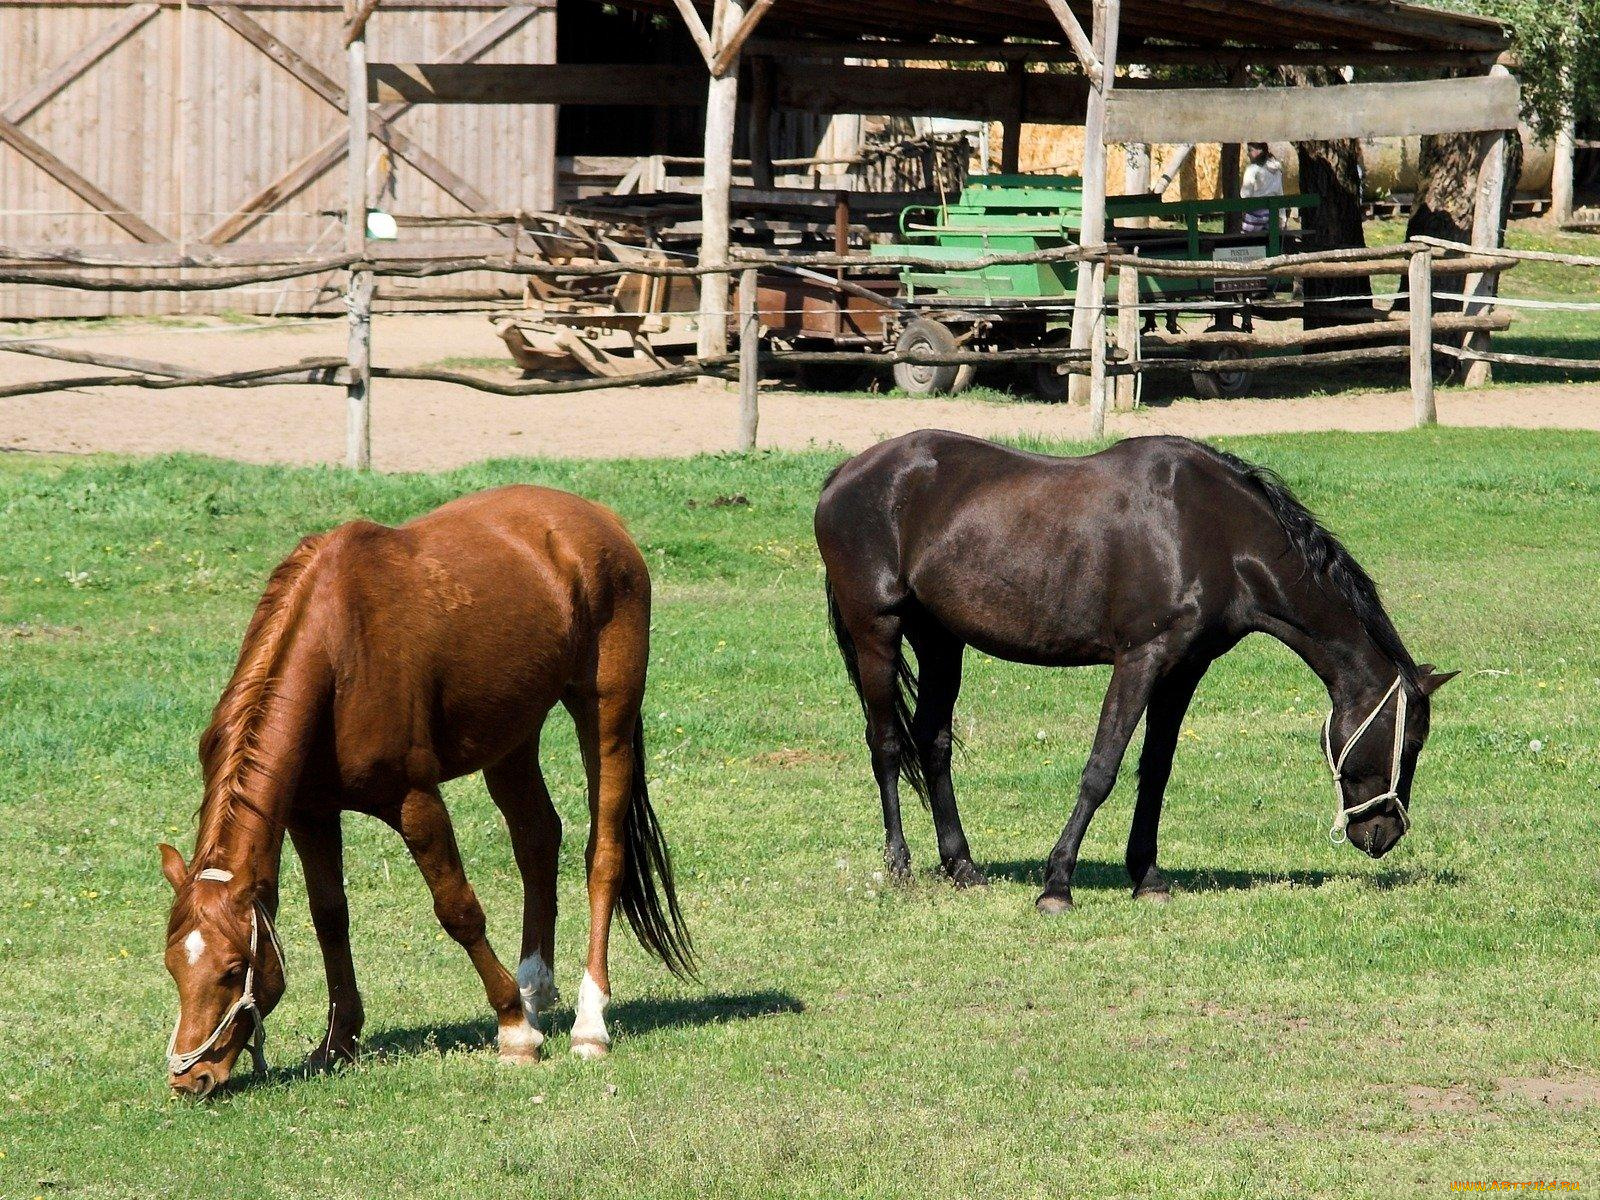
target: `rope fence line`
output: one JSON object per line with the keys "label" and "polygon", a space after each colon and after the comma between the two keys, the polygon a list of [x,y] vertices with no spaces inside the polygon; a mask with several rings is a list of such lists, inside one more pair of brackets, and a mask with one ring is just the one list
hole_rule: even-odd
{"label": "rope fence line", "polygon": [[[559,395],[622,387],[657,386],[701,377],[737,379],[741,387],[746,449],[753,448],[760,365],[1051,365],[1059,372],[1114,380],[1118,401],[1134,394],[1125,384],[1148,372],[1235,373],[1257,369],[1300,370],[1410,358],[1417,422],[1433,421],[1433,357],[1578,370],[1600,369],[1600,362],[1490,351],[1486,335],[1509,327],[1511,307],[1597,311],[1600,303],[1502,300],[1495,293],[1497,276],[1524,259],[1600,269],[1600,257],[1496,249],[1419,236],[1394,246],[1305,252],[1240,261],[1151,258],[1115,244],[980,255],[957,262],[915,254],[745,254],[722,265],[652,261],[558,261],[520,256],[515,242],[504,256],[333,254],[312,259],[265,255],[253,260],[204,252],[139,258],[106,253],[22,250],[0,244],[0,282],[102,291],[221,290],[343,271],[355,278],[421,278],[482,271],[560,280],[593,280],[628,275],[689,280],[719,273],[741,279],[737,328],[743,336],[763,337],[761,318],[806,313],[807,309],[756,309],[756,281],[761,270],[915,269],[977,271],[991,267],[1091,262],[1122,277],[1116,302],[1101,296],[1093,316],[1096,334],[1086,350],[1041,346],[954,351],[761,349],[694,358],[654,370],[582,379],[501,381],[466,372],[422,367],[370,367],[331,357],[223,373],[51,345],[40,339],[0,340],[0,350],[106,368],[117,373],[4,385],[0,399],[82,388],[256,387],[289,384],[351,386],[363,371],[369,378],[441,382],[501,396]],[[1403,314],[1275,336],[1221,328],[1200,332],[1160,333],[1136,329],[1136,314],[1247,309],[1239,300],[1139,300],[1139,275],[1175,278],[1333,279],[1407,275],[1408,291],[1359,296],[1271,298],[1247,306],[1260,314],[1325,302],[1378,314],[1374,299],[1425,298]],[[937,309],[882,297],[885,305],[917,312],[984,314],[984,305],[946,296]],[[991,315],[1066,313],[1068,304],[996,305]],[[1091,387],[1091,422],[1097,437],[1102,433],[1108,386]],[[1432,276],[1469,277],[1460,291],[1434,291]],[[1221,349],[1257,353],[1253,358],[1196,357]],[[1461,313],[1432,313],[1438,300],[1461,303]],[[138,270],[137,279],[97,275],[106,270]],[[1438,342],[1439,334],[1460,336],[1460,346]],[[1341,346],[1354,340],[1398,344]],[[1116,342],[1110,340],[1111,316],[1117,317]]]}

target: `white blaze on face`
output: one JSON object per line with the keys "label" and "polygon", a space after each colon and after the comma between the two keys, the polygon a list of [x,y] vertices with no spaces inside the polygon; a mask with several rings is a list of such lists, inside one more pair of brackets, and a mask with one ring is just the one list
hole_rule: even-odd
{"label": "white blaze on face", "polygon": [[197,963],[207,949],[203,935],[197,928],[189,933],[183,942],[188,964],[192,966]]}
{"label": "white blaze on face", "polygon": [[604,1019],[604,1012],[610,997],[601,990],[587,970],[580,985],[576,1017],[572,1034],[573,1052],[583,1057],[597,1057],[606,1053],[610,1040]]}

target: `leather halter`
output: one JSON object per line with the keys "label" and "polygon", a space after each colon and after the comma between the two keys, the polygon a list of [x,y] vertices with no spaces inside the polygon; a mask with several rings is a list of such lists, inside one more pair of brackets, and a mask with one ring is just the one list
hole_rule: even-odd
{"label": "leather halter", "polygon": [[[226,1010],[209,1036],[197,1048],[179,1053],[176,1046],[181,1016],[172,1033],[167,1050],[167,1064],[170,1075],[181,1075],[196,1065],[214,1046],[241,1013],[249,1013],[254,1027],[246,1044],[258,1071],[265,1073],[268,1068],[264,1053],[264,1019],[254,995],[255,965],[260,928],[264,926],[279,963],[280,972],[286,976],[286,961],[270,917],[258,899],[252,907],[249,952],[243,989],[240,997]],[[233,871],[207,867],[198,874],[196,881],[212,881],[226,883],[233,879]]]}
{"label": "leather halter", "polygon": [[[1402,678],[1398,676],[1335,757],[1332,746],[1331,731],[1334,714],[1331,710],[1324,724],[1323,747],[1332,776],[1336,799],[1336,814],[1330,830],[1330,842],[1335,845],[1348,841],[1347,828],[1351,817],[1359,815],[1392,800],[1403,830],[1409,830],[1410,821],[1407,809],[1398,793],[1408,700]],[[1381,713],[1391,696],[1397,696],[1389,790],[1348,808],[1344,807],[1343,767],[1351,751]]]}

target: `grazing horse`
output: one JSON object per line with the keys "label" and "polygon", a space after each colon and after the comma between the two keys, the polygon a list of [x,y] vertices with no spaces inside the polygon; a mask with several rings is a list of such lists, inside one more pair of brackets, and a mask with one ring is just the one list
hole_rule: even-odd
{"label": "grazing horse", "polygon": [[[1050,857],[1039,909],[1050,914],[1072,907],[1071,880],[1087,825],[1114,785],[1125,750],[1142,715],[1148,717],[1126,862],[1136,897],[1167,898],[1171,886],[1156,866],[1158,824],[1181,721],[1208,665],[1251,632],[1267,632],[1292,648],[1326,684],[1333,705],[1322,737],[1337,797],[1333,836],[1380,858],[1404,835],[1417,758],[1429,729],[1429,696],[1451,676],[1412,661],[1367,574],[1273,473],[1203,444],[1172,437],[1134,438],[1088,457],[1056,459],[942,431],[920,431],[881,444],[842,464],[825,483],[814,518],[834,633],[865,714],[871,762],[883,805],[888,869],[901,877],[910,871],[897,788],[901,776],[930,802],[943,869],[960,886],[984,884],[962,829],[951,778],[952,722],[967,645],[1005,660],[1042,665],[1112,664],[1113,671],[1075,807]],[[916,653],[915,671],[904,654],[903,639]]]}
{"label": "grazing horse", "polygon": [[[364,1015],[351,957],[342,855],[341,812],[371,813],[399,832],[431,891],[441,927],[467,951],[498,1019],[498,1049],[504,1060],[536,1060],[543,1040],[538,1011],[552,1002],[557,860],[562,828],[539,768],[540,729],[558,701],[574,719],[588,781],[589,944],[572,1035],[573,1052],[590,1058],[607,1052],[608,949],[612,912],[619,903],[642,943],[678,974],[693,972],[693,955],[676,900],[668,852],[647,796],[641,712],[646,676],[651,587],[645,561],[614,513],[567,493],[519,485],[467,496],[396,529],[359,521],[304,540],[275,571],[249,625],[236,669],[200,742],[205,792],[192,860],[162,844],[163,871],[176,892],[167,929],[166,965],[179,986],[180,1013],[167,1054],[171,1087],[201,1097],[226,1080],[246,1045],[258,1059],[262,1022],[284,992],[284,964],[274,928],[284,832],[302,860],[312,920],[324,958],[329,998],[327,1032],[309,1067],[354,1057]],[[489,947],[483,911],[466,876],[439,784],[479,770],[506,822],[525,891],[520,964],[514,978]]]}

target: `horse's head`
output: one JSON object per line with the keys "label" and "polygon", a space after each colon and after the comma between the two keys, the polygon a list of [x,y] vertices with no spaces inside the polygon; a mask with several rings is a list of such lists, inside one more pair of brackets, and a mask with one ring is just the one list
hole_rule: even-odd
{"label": "horse's head", "polygon": [[165,962],[178,987],[180,1012],[168,1050],[169,1085],[176,1091],[202,1098],[227,1081],[241,1052],[249,1047],[260,1068],[265,1064],[260,1052],[261,1024],[282,996],[285,987],[284,964],[269,914],[251,889],[231,871],[209,868],[190,873],[177,849],[161,844],[162,870],[176,893],[168,924]]}
{"label": "horse's head", "polygon": [[1409,829],[1411,793],[1418,758],[1430,730],[1430,695],[1459,672],[1438,673],[1429,663],[1418,667],[1418,686],[1413,692],[1398,678],[1376,703],[1335,707],[1324,729],[1324,750],[1333,775],[1337,808],[1330,836],[1335,843],[1346,840],[1373,858],[1383,857]]}

